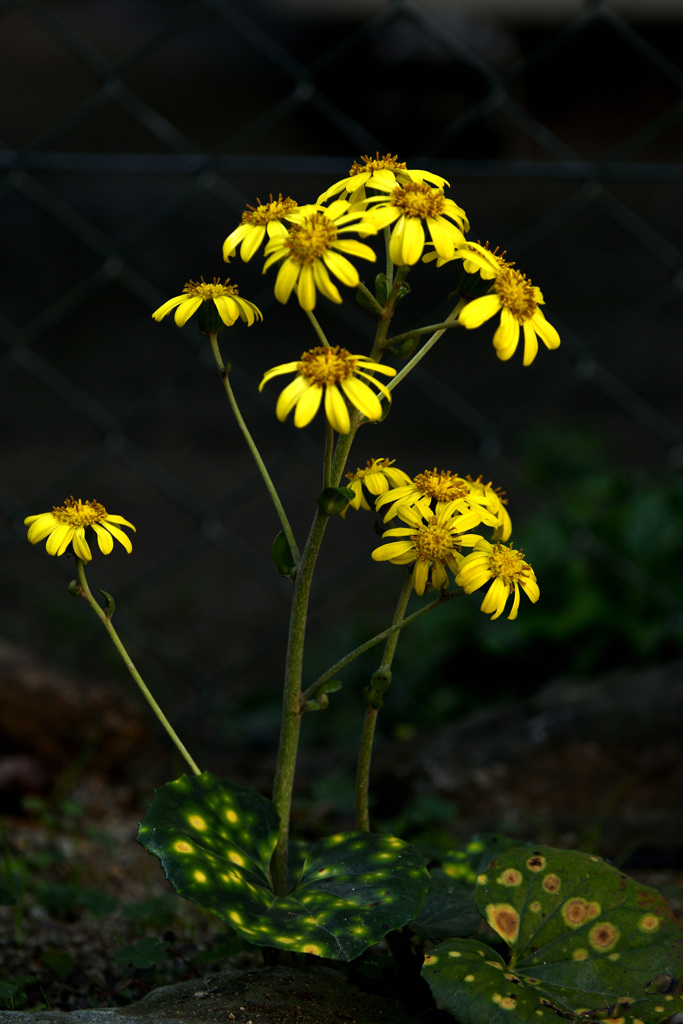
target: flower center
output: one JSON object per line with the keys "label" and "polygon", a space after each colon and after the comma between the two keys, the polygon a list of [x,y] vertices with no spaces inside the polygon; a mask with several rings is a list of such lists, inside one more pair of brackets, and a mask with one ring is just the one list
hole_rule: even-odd
{"label": "flower center", "polygon": [[367,459],[366,468],[359,468],[354,472],[349,472],[345,474],[350,481],[363,479],[367,474],[372,473],[379,472],[390,467],[395,460],[385,459]]}
{"label": "flower center", "polygon": [[534,289],[531,283],[520,271],[507,268],[497,279],[494,286],[503,306],[507,307],[516,319],[522,322],[532,317],[537,309],[537,303],[534,294]]}
{"label": "flower center", "polygon": [[504,496],[507,494],[500,486],[493,486],[492,481],[489,481],[486,485],[483,481],[483,476],[480,474],[475,481],[468,473],[466,480],[473,486],[482,489],[484,493],[489,492],[493,493],[502,505],[508,505],[508,498]]}
{"label": "flower center", "polygon": [[303,353],[298,366],[298,372],[314,384],[327,386],[338,384],[352,376],[357,368],[357,357],[353,356],[344,348],[336,346],[330,348],[321,346]]}
{"label": "flower center", "polygon": [[414,478],[414,484],[424,495],[436,501],[445,502],[468,496],[467,482],[449,471],[439,471],[435,468],[431,471],[425,471]]}
{"label": "flower center", "polygon": [[420,528],[420,533],[410,536],[420,560],[444,564],[454,551],[458,551],[461,547],[459,536],[448,529],[439,525],[436,516],[430,518],[425,526]]}
{"label": "flower center", "polygon": [[258,205],[253,208],[250,204],[242,215],[241,224],[246,223],[261,226],[275,220],[281,221],[298,207],[298,203],[289,197],[283,198],[280,192],[276,201],[270,193],[269,202],[264,204],[257,198]]}
{"label": "flower center", "polygon": [[290,252],[289,258],[302,265],[311,263],[325,254],[337,239],[337,228],[333,221],[323,213],[317,212],[305,218],[301,223],[293,223],[288,236],[284,241],[284,245]]}
{"label": "flower center", "polygon": [[410,182],[403,187],[399,186],[392,192],[391,203],[403,211],[405,216],[424,218],[438,216],[444,211],[444,196],[442,191],[423,183]]}
{"label": "flower center", "polygon": [[65,500],[63,507],[55,506],[52,511],[53,516],[58,522],[68,523],[73,526],[87,526],[101,521],[107,518],[107,512],[103,505],[95,501],[83,501],[71,497]]}
{"label": "flower center", "polygon": [[528,574],[530,568],[524,561],[523,552],[507,548],[497,542],[490,556],[490,567],[493,575],[509,585],[519,581]]}
{"label": "flower center", "polygon": [[217,297],[229,295],[234,296],[238,294],[238,289],[237,285],[228,285],[230,278],[225,278],[225,283],[221,283],[219,279],[214,278],[212,283],[206,283],[202,276],[199,283],[191,280],[184,285],[183,290],[188,296],[199,297],[204,301],[208,301]]}
{"label": "flower center", "polygon": [[397,156],[393,156],[388,153],[381,158],[377,150],[375,159],[363,154],[361,158],[361,162],[354,162],[349,171],[349,176],[353,176],[358,174],[381,169],[398,170],[406,170],[407,166],[405,162],[398,161]]}

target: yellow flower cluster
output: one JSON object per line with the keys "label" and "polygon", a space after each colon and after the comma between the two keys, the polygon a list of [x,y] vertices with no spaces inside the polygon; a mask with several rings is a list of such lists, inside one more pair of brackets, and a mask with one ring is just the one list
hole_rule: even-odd
{"label": "yellow flower cluster", "polygon": [[[481,480],[434,468],[411,478],[386,458],[368,460],[366,467],[347,474],[348,485],[354,493],[350,506],[384,513],[384,523],[397,519],[406,525],[392,526],[382,534],[384,542],[371,553],[374,561],[412,566],[411,582],[416,593],[422,596],[429,585],[434,590],[446,590],[450,587],[449,571],[455,584],[469,594],[490,582],[480,609],[495,619],[503,613],[511,596],[513,602],[507,618],[514,619],[518,613],[521,588],[534,604],[540,594],[533,568],[524,560],[523,552],[501,543],[509,539],[512,529],[504,492]],[[491,528],[490,541],[474,531],[482,527]]]}

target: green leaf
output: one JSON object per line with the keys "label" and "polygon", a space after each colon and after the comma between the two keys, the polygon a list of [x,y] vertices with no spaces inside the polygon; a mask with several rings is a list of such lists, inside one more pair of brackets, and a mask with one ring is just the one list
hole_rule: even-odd
{"label": "green leaf", "polygon": [[284,531],[280,531],[276,536],[273,542],[271,554],[278,573],[282,576],[287,577],[293,580],[296,574],[296,563],[286,536]]}
{"label": "green leaf", "polygon": [[490,832],[484,832],[474,836],[467,844],[444,855],[441,866],[442,870],[452,879],[460,881],[468,885],[474,886],[478,877],[485,869],[493,858],[508,849],[522,845],[516,840],[502,834]]}
{"label": "green leaf", "polygon": [[439,870],[433,870],[429,873],[433,888],[428,894],[417,918],[411,924],[411,928],[420,936],[435,940],[458,936],[471,936],[481,924],[481,916],[474,902],[471,889],[459,882],[455,881],[444,872]]}
{"label": "green leaf", "polygon": [[330,836],[310,846],[292,891],[287,896],[276,896],[270,883],[269,865],[277,840],[278,819],[272,804],[254,790],[235,786],[206,774],[183,777],[157,790],[152,806],[140,826],[138,841],[161,860],[166,876],[177,892],[214,913],[251,942],[341,960],[352,960],[388,932],[415,919],[430,884],[423,860],[410,846],[395,837],[365,833],[346,833]]}
{"label": "green leaf", "polygon": [[635,882],[596,856],[542,846],[512,848],[495,859],[479,879],[474,901],[494,931],[513,949],[508,965],[489,947],[474,940],[453,939],[440,944],[426,960],[423,972],[436,998],[464,1024],[487,1024],[494,1020],[557,1022],[557,1015],[571,1019],[608,1019],[617,1024],[656,1024],[683,1009],[680,980],[683,969],[683,932],[660,893]]}

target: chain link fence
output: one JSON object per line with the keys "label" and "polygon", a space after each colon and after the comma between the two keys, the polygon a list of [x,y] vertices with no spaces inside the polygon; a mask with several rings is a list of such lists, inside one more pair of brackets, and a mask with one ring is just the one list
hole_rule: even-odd
{"label": "chain link fence", "polygon": [[[96,498],[137,525],[133,554],[94,561],[91,580],[117,596],[117,622],[145,673],[194,728],[209,721],[224,733],[239,706],[242,724],[267,687],[278,688],[290,585],[275,576],[268,553],[278,526],[224,400],[205,342],[193,328],[153,323],[149,313],[191,278],[233,275],[243,294],[263,308],[264,325],[227,331],[235,391],[301,536],[318,482],[320,424],[302,432],[274,420],[274,393],[256,391],[262,372],[315,343],[294,301],[281,308],[257,266],[221,262],[221,244],[247,204],[279,192],[309,202],[363,153],[387,152],[444,175],[473,225],[471,236],[500,245],[542,290],[563,345],[526,368],[496,361],[487,330],[447,335],[406,384],[385,425],[360,432],[351,463],[386,454],[414,473],[433,465],[490,477],[506,489],[533,565],[547,539],[538,521],[564,522],[565,563],[581,556],[631,604],[635,592],[667,626],[663,653],[673,653],[681,635],[683,597],[668,577],[618,546],[593,521],[615,495],[595,479],[632,479],[645,495],[676,477],[683,455],[681,431],[683,184],[683,24],[628,23],[606,2],[577,3],[575,15],[550,25],[464,18],[454,5],[388,0],[364,18],[306,17],[275,3],[216,0],[88,4],[7,0],[0,4],[0,53],[6,81],[0,153],[5,250],[1,325],[4,468],[0,485],[4,634],[84,673],[120,672],[85,607],[64,594],[71,566],[27,547],[22,519],[74,495]],[[374,539],[361,515],[332,525],[311,620],[325,638],[314,659],[383,627],[394,600],[395,571],[369,563]],[[394,327],[396,332],[444,317],[455,282],[448,269],[418,268]],[[372,337],[374,326],[348,295],[341,307],[320,309],[333,343]],[[662,498],[633,526],[647,548],[665,531],[675,549],[680,521]],[[556,660],[527,669],[534,682],[563,671],[573,633],[567,624],[543,649]],[[541,597],[562,612],[564,584],[550,562]],[[448,646],[452,625],[440,618],[439,650]],[[264,721],[261,708],[250,727],[256,736]],[[348,544],[342,571],[334,552]]]}

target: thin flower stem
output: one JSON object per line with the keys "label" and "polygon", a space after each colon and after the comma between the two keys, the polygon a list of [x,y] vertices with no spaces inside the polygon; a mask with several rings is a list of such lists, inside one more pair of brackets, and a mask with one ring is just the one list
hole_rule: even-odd
{"label": "thin flower stem", "polygon": [[398,632],[454,595],[443,592],[438,598],[382,631],[347,654],[328,669],[305,690],[302,695],[302,701],[306,702],[314,698],[321,687],[355,659],[386,639],[392,634]]}
{"label": "thin flower stem", "polygon": [[361,291],[371,304],[377,313],[380,314],[383,312],[383,307],[378,301],[374,293],[360,280],[357,288]]}
{"label": "thin flower stem", "polygon": [[421,348],[403,368],[387,385],[388,390],[392,390],[400,381],[404,379],[421,360],[445,332],[453,324],[450,322],[455,312],[456,306],[448,319],[444,323],[448,325],[437,329]]}
{"label": "thin flower stem", "polygon": [[443,330],[460,326],[459,321],[452,319],[443,322],[414,329],[402,333],[388,338],[386,344],[388,345],[396,343],[417,335],[427,334],[439,330]]}
{"label": "thin flower stem", "polygon": [[384,235],[386,255],[386,271],[387,287],[389,291],[392,289],[393,283],[393,275],[394,265],[389,255],[389,251],[391,235],[391,229],[389,225],[384,228]]}
{"label": "thin flower stem", "polygon": [[258,449],[248,429],[240,411],[229,380],[229,371],[223,361],[217,339],[217,332],[207,332],[217,366],[219,370],[225,392],[238,425],[244,437],[274,505],[284,533],[290,548],[295,564],[300,561],[300,554],[292,530],[278,494]]}
{"label": "thin flower stem", "polygon": [[83,561],[77,557],[76,561],[78,581],[77,593],[86,599],[95,612],[105,628],[128,670],[160,722],[174,744],[193,772],[199,776],[201,771],[179,738],[141,677],[112,624],[110,616],[106,614],[90,590],[85,574],[85,569]]}
{"label": "thin flower stem", "polygon": [[334,428],[325,417],[325,446],[324,457],[323,480],[323,487],[327,488],[331,486],[331,475],[332,459],[334,447]]}
{"label": "thin flower stem", "polygon": [[[391,683],[391,667],[401,630],[396,629],[388,635],[381,663],[366,693],[366,702],[364,722],[359,750],[355,789],[356,801],[356,828],[360,831],[370,831],[369,808],[369,785],[372,751],[377,715],[382,703],[383,694]],[[392,625],[401,621],[405,616],[405,611],[413,588],[412,572],[407,572],[398,600]],[[372,682],[377,679],[381,682],[380,690],[373,693]]]}
{"label": "thin flower stem", "polygon": [[331,347],[329,342],[323,330],[313,312],[307,309],[306,313],[320,341],[324,347]]}

